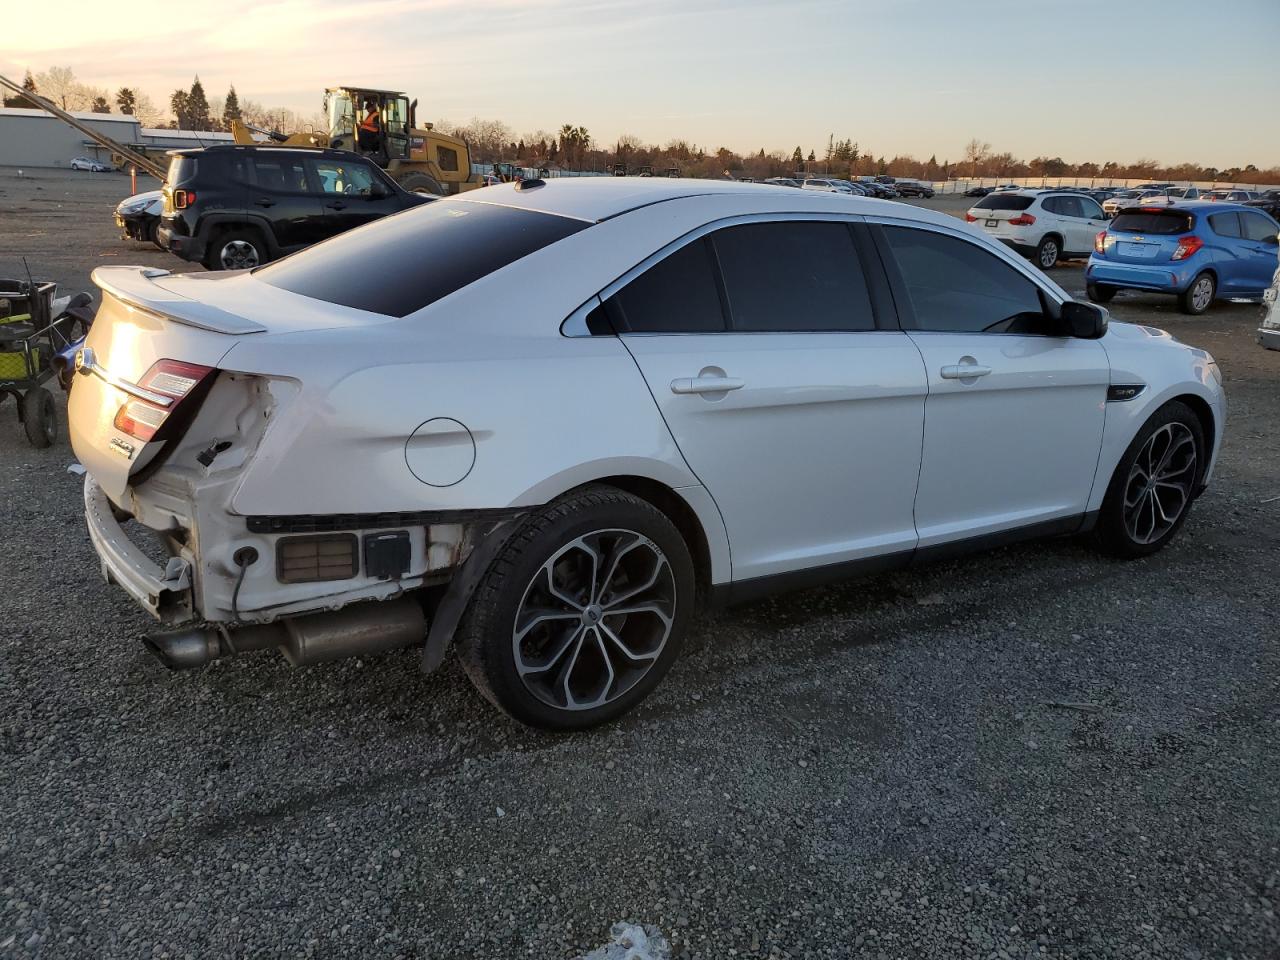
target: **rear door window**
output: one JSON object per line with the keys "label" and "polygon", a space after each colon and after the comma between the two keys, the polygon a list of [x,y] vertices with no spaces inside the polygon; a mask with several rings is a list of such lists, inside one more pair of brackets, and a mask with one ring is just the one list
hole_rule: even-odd
{"label": "rear door window", "polygon": [[608,307],[611,318],[620,332],[641,333],[711,333],[725,331],[724,315],[708,239],[702,238],[688,243],[649,268],[610,299]]}
{"label": "rear door window", "polygon": [[304,193],[313,192],[309,189],[305,166],[301,158],[282,154],[254,154],[247,159],[246,167],[249,183],[264,190],[293,193]]}
{"label": "rear door window", "polygon": [[420,309],[505,266],[590,226],[585,221],[539,212],[482,203],[442,200],[385,218],[356,231],[349,232],[253,272],[263,282],[307,297],[399,318]]}
{"label": "rear door window", "polygon": [[1242,236],[1238,214],[1232,212],[1209,215],[1209,223],[1212,230],[1216,235],[1231,238],[1238,238]]}
{"label": "rear door window", "polygon": [[723,279],[732,329],[738,332],[865,331],[876,329],[870,297],[849,226],[840,222],[786,221],[737,225],[717,231],[712,236]]}

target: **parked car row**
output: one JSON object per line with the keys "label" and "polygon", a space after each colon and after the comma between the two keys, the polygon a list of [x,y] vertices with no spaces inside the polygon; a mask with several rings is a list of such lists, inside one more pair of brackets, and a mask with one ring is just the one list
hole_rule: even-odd
{"label": "parked car row", "polygon": [[1107,303],[1122,289],[1175,295],[1183,312],[1201,314],[1218,298],[1259,299],[1270,285],[1277,266],[1279,221],[1255,200],[1246,204],[1204,199],[1197,188],[1174,189],[1155,185],[1106,200],[1102,205],[1085,191],[1057,189],[1028,189],[991,193],[981,198],[966,214],[965,220],[1030,259],[1046,271],[1065,258],[1089,258],[1086,273],[1088,298],[1096,302]]}
{"label": "parked car row", "polygon": [[857,196],[867,196],[883,199],[895,199],[906,196],[932,198],[935,193],[931,184],[919,181],[899,179],[887,176],[861,178],[855,181],[845,179],[824,177],[773,177],[760,182],[767,184]]}

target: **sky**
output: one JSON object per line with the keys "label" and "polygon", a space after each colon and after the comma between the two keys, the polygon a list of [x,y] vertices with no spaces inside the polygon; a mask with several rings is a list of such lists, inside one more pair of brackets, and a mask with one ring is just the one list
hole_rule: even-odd
{"label": "sky", "polygon": [[175,4],[172,0],[132,0],[124,5],[92,0],[15,0],[6,14],[0,72],[18,81],[26,67],[69,66],[91,86],[141,88],[159,105],[198,73],[210,97],[222,96],[233,83],[241,97],[314,115],[326,86],[351,85],[404,90],[419,100],[418,118],[465,122],[475,117],[505,121],[516,134],[584,125],[602,147],[627,133],[653,144],[680,138],[709,149],[823,151],[829,136],[854,139],[866,153],[957,160],[973,136],[1020,158],[1058,155],[1069,162],[1154,159],[1166,165],[1188,162],[1217,167],[1279,165],[1280,0],[1083,0],[1047,4],[1032,0],[733,0],[220,0],[216,3]]}

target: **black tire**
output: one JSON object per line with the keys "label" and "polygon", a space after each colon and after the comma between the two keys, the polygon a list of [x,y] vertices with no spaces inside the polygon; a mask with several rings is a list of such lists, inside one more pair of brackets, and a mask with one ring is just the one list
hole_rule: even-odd
{"label": "black tire", "polygon": [[270,258],[266,245],[260,233],[253,229],[241,228],[234,228],[214,233],[210,239],[204,263],[207,269],[214,271],[248,269],[268,262]]}
{"label": "black tire", "polygon": [[147,227],[147,237],[148,241],[162,251],[165,250],[159,239],[158,233],[160,221],[158,217]]}
{"label": "black tire", "polygon": [[1108,285],[1089,282],[1086,285],[1086,295],[1090,301],[1103,304],[1108,303],[1114,298],[1117,292],[1117,288]]}
{"label": "black tire", "polygon": [[[524,520],[509,539],[477,587],[457,632],[457,644],[461,665],[480,692],[495,705],[523,724],[549,730],[580,730],[615,719],[643,700],[661,680],[677,657],[693,611],[695,596],[695,574],[688,547],[673,523],[650,503],[611,487],[589,487],[558,499]],[[662,575],[662,591],[669,587],[672,610],[664,639],[651,651],[653,658],[630,679],[610,667],[599,705],[570,708],[567,701],[554,705],[523,681],[516,660],[516,620],[558,554],[566,558],[576,542],[605,533],[625,531],[646,549],[633,551],[636,556],[666,559],[666,573],[660,561],[653,564],[655,581]],[[547,684],[568,690],[581,650],[603,663],[606,658],[596,656],[606,646],[605,632],[593,632],[600,651],[590,645],[590,622],[562,604],[558,637],[549,640],[553,627],[530,635],[546,647],[533,653],[540,657],[552,648],[567,651],[577,630],[583,637],[574,653],[565,657],[547,655],[545,675]],[[597,609],[591,621],[605,626],[611,616],[583,595],[577,599]],[[613,628],[622,636],[629,617],[624,614],[621,623],[614,619]],[[661,633],[662,624],[635,613],[637,624],[653,623]],[[601,584],[600,603],[609,600],[608,583]],[[607,568],[620,571],[623,565],[616,559]],[[605,700],[617,684],[618,694]]]}
{"label": "black tire", "polygon": [[1184,313],[1190,315],[1200,315],[1206,312],[1212,304],[1216,295],[1216,280],[1210,271],[1202,271],[1178,297],[1179,308]]}
{"label": "black tire", "polygon": [[445,191],[439,182],[433,177],[423,172],[417,171],[412,171],[402,175],[397,181],[402,188],[410,192],[436,196],[446,196]]}
{"label": "black tire", "polygon": [[[1189,513],[1205,470],[1207,454],[1203,426],[1194,412],[1182,402],[1172,401],[1155,412],[1143,426],[1120,460],[1110,481],[1094,531],[1095,541],[1105,552],[1127,559],[1147,556],[1161,549],[1177,534]],[[1135,483],[1141,485],[1144,481],[1134,477],[1135,463],[1144,452],[1151,438],[1171,425],[1189,434],[1194,447],[1195,460],[1187,475],[1188,489],[1179,512],[1170,525],[1155,537],[1145,542],[1134,534],[1128,519],[1128,505],[1134,501]]]}
{"label": "black tire", "polygon": [[31,445],[38,449],[44,449],[53,445],[57,438],[58,422],[56,408],[52,394],[42,387],[37,386],[30,389],[23,395],[21,411],[24,430]]}
{"label": "black tire", "polygon": [[1033,259],[1037,266],[1044,270],[1053,269],[1062,258],[1062,240],[1055,235],[1050,234],[1042,238],[1035,251]]}

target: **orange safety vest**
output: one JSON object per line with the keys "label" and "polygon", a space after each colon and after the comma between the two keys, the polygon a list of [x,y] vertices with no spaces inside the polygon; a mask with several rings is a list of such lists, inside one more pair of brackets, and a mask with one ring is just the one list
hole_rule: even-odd
{"label": "orange safety vest", "polygon": [[363,120],[360,125],[360,129],[364,130],[371,133],[377,133],[379,125],[379,120],[377,111],[370,111]]}

